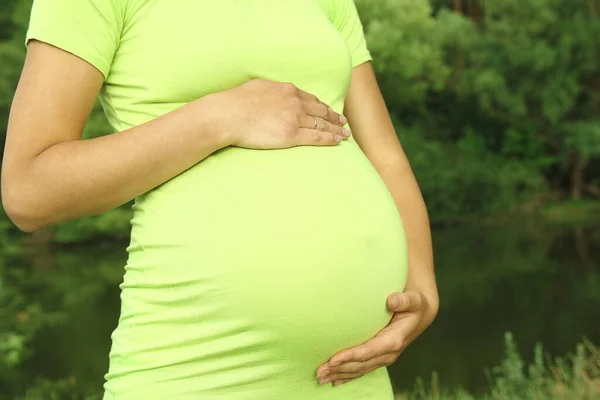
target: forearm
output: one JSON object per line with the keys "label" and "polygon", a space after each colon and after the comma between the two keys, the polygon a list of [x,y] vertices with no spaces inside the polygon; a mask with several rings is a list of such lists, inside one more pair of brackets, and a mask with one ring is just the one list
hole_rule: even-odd
{"label": "forearm", "polygon": [[419,333],[423,330],[432,322],[436,315],[439,307],[439,299],[435,277],[431,233],[428,215],[421,192],[412,172],[409,167],[398,162],[397,165],[391,165],[381,169],[380,174],[393,197],[403,221],[408,247],[408,276],[405,290],[413,290],[421,292],[425,297],[427,305],[426,315],[421,323]]}
{"label": "forearm", "polygon": [[215,151],[228,145],[225,135],[216,128],[218,109],[215,96],[206,96],[158,118],[130,129],[109,135],[88,140],[77,140],[58,143],[45,150],[20,169],[20,175],[10,183],[14,193],[18,193],[18,199],[13,199],[13,203],[18,205],[20,224],[29,231],[62,222],[101,213],[121,205],[163,183],[189,168]]}
{"label": "forearm", "polygon": [[425,297],[428,309],[420,330],[425,329],[435,317],[439,304],[438,294],[434,275],[432,243],[428,216],[424,201],[408,160],[400,143],[382,95],[379,89],[374,72],[370,63],[365,63],[353,69],[352,81],[345,104],[345,113],[350,123],[357,143],[378,172],[392,195],[403,221],[408,247],[408,277],[406,288],[421,292]]}

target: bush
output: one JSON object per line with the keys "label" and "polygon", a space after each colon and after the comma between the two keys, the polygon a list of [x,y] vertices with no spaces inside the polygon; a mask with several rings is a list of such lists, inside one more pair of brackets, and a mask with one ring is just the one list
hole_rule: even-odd
{"label": "bush", "polygon": [[[518,353],[511,333],[505,333],[505,356],[500,365],[486,372],[490,381],[490,392],[477,398],[486,400],[508,399],[531,400],[561,399],[576,400],[600,399],[600,350],[591,343],[585,340],[577,346],[575,354],[556,358],[553,362],[548,356],[544,358],[541,344],[537,344],[534,351],[534,362],[527,367]],[[396,400],[474,400],[476,397],[461,389],[448,392],[440,390],[437,374],[433,372],[430,387],[426,388],[422,379],[417,380],[413,393],[401,393],[396,396]]]}
{"label": "bush", "polygon": [[504,159],[488,151],[478,136],[471,132],[467,133],[458,143],[444,142],[429,140],[421,127],[399,127],[397,131],[422,191],[433,220],[452,219],[460,215],[467,216],[488,213],[512,207],[533,194],[544,190],[543,182],[540,174],[526,164],[518,161]]}

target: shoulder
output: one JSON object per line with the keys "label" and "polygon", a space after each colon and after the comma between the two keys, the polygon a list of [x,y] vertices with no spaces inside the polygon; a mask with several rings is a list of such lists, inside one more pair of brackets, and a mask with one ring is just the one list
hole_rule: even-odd
{"label": "shoulder", "polygon": [[343,23],[349,15],[352,15],[357,13],[355,1],[353,0],[316,0],[327,15],[330,20],[334,25],[338,26]]}
{"label": "shoulder", "polygon": [[27,44],[32,38],[52,45],[75,55],[94,65],[106,77],[109,71],[115,52],[118,47],[128,5],[131,0],[33,0],[30,17],[25,39]]}
{"label": "shoulder", "polygon": [[100,16],[108,22],[113,21],[119,21],[124,19],[126,9],[130,0],[33,0],[32,7],[31,19],[38,18],[42,18],[49,21],[56,20],[63,22],[68,18],[74,21],[86,22],[91,19],[92,21]]}

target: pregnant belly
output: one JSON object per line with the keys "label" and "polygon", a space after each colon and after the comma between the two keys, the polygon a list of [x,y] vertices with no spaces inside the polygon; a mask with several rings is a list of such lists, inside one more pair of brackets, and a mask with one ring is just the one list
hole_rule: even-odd
{"label": "pregnant belly", "polygon": [[392,314],[386,309],[386,298],[391,292],[403,290],[406,278],[406,244],[401,220],[391,195],[375,170],[352,139],[334,147],[302,147],[280,150],[253,150],[230,147],[219,151],[173,179],[137,199],[132,222],[132,235],[122,294],[122,314],[114,335],[107,389],[146,388],[149,382],[178,382],[177,390],[201,393],[217,390],[274,390],[279,379],[288,388],[317,390],[315,369],[337,351],[366,341],[387,324]]}

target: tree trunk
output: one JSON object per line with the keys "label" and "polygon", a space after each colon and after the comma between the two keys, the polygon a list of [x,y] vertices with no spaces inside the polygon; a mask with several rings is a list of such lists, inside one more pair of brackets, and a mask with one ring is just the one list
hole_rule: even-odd
{"label": "tree trunk", "polygon": [[579,261],[582,271],[588,270],[591,263],[591,260],[589,242],[586,233],[583,227],[579,226],[574,228],[574,232],[575,247],[578,255]]}
{"label": "tree trunk", "polygon": [[589,194],[598,197],[600,197],[600,187],[594,186],[596,185],[586,184],[583,188],[584,191]]}
{"label": "tree trunk", "polygon": [[587,7],[588,11],[591,16],[596,17],[598,14],[598,5],[596,4],[596,0],[587,0]]}
{"label": "tree trunk", "polygon": [[481,25],[483,17],[483,13],[482,4],[480,4],[480,0],[468,0],[467,7],[467,11],[469,18],[470,19],[478,25]]}
{"label": "tree trunk", "polygon": [[462,15],[462,0],[454,0],[454,4],[455,12]]}
{"label": "tree trunk", "polygon": [[584,184],[584,179],[583,175],[584,169],[584,165],[583,161],[579,152],[575,151],[571,153],[571,196],[572,200],[580,200]]}
{"label": "tree trunk", "polygon": [[467,0],[467,14],[470,20],[477,21],[478,17],[478,11],[479,7],[478,2],[477,0]]}

